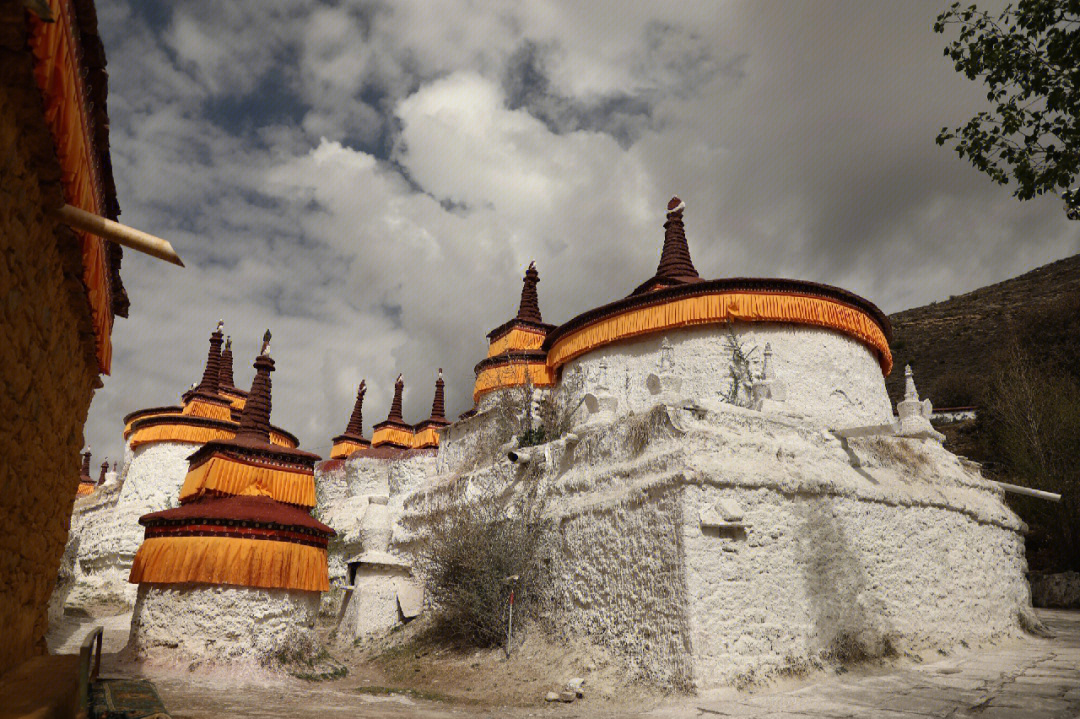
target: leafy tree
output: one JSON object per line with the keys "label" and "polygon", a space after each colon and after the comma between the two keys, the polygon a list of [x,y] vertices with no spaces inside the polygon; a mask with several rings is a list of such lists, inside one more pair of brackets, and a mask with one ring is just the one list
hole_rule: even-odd
{"label": "leafy tree", "polygon": [[944,128],[936,138],[939,146],[954,140],[957,153],[1001,185],[1016,181],[1015,196],[1024,201],[1051,191],[1062,195],[1069,219],[1080,219],[1080,191],[1074,185],[1080,166],[1080,0],[1021,0],[1016,6],[1008,5],[997,17],[974,6],[962,7],[957,1],[938,17],[933,28],[939,34],[956,25],[960,36],[945,48],[945,55],[954,61],[956,70],[972,80],[981,79],[988,87],[987,100],[995,105],[993,110],[980,112],[965,124],[954,129]]}

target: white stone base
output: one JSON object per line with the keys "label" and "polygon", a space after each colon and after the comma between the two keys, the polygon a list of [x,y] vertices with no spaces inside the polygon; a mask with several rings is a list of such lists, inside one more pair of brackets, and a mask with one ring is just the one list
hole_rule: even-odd
{"label": "white stone base", "polygon": [[337,631],[338,641],[348,641],[386,631],[404,622],[397,599],[400,583],[409,581],[410,573],[408,569],[385,566],[361,566],[357,570],[352,588],[346,591],[346,603]]}
{"label": "white stone base", "polygon": [[146,584],[139,585],[127,651],[141,661],[166,664],[202,661],[213,663],[233,662],[272,665],[283,651],[303,650],[315,644],[313,630],[321,593],[308,591],[185,584]]}
{"label": "white stone base", "polygon": [[[792,324],[735,322],[733,328],[745,351],[756,348],[751,357],[752,372],[760,374],[765,344],[772,345],[771,364],[776,380],[786,388],[783,409],[837,427],[885,423],[893,418],[879,360],[865,344],[833,330]],[[675,330],[602,347],[567,363],[562,370],[563,381],[580,372],[584,393],[609,394],[617,403],[617,415],[646,411],[657,402],[646,381],[649,376],[660,371],[661,351],[665,336],[670,342],[673,367],[664,370],[679,381],[679,392],[684,399],[708,406],[720,402],[731,388],[729,333],[723,326],[712,325]]]}

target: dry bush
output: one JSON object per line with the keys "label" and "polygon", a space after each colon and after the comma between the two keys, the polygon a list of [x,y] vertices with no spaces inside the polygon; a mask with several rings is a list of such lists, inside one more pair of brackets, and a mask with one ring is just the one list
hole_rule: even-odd
{"label": "dry bush", "polygon": [[932,400],[935,407],[969,407],[978,404],[982,391],[982,383],[981,379],[959,371],[949,371],[936,378],[927,396]]}
{"label": "dry bush", "polygon": [[1039,500],[1009,498],[1032,528],[1029,546],[1032,564],[1051,571],[1080,570],[1080,477],[1075,469],[1080,465],[1080,381],[1069,372],[1048,362],[1040,362],[1015,343],[1004,354],[996,372],[991,376],[978,420],[986,453],[1003,469],[1009,480],[1022,485],[1060,493],[1063,500],[1057,504]]}
{"label": "dry bush", "polygon": [[[509,512],[503,511],[490,502],[477,502],[455,506],[433,530],[424,557],[427,590],[434,606],[433,631],[436,636],[463,647],[490,647],[504,644],[506,640],[510,589],[514,590],[515,623],[532,615],[537,607],[541,591],[540,551],[547,528],[540,515],[536,492],[527,492]],[[516,575],[518,579],[512,583],[507,578]]]}
{"label": "dry bush", "polygon": [[930,466],[931,461],[913,442],[895,438],[871,437],[864,440],[865,444],[883,464],[898,464],[910,470],[915,474],[919,474]]}
{"label": "dry bush", "polygon": [[891,637],[887,635],[868,639],[859,637],[848,631],[840,631],[832,640],[827,648],[821,652],[821,659],[825,661],[845,665],[860,663],[874,659],[895,657],[898,653]]}

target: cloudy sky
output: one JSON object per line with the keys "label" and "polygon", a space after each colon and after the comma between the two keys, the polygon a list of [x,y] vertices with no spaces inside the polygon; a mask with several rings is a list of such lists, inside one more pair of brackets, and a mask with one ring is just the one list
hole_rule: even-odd
{"label": "cloudy sky", "polygon": [[86,436],[96,455],[121,456],[121,416],[134,409],[167,404],[201,375],[210,330],[221,317],[235,344],[237,385],[248,387],[260,335],[271,327],[275,360],[273,421],[300,435],[303,447],[324,455],[346,423],[358,380],[367,378],[366,427],[385,418],[397,371],[405,372],[405,418],[413,423],[428,417],[437,367],[446,369],[449,410],[456,415],[471,406],[472,367],[485,353],[485,333],[515,313],[524,268],[535,258],[539,269],[541,310],[552,323],[626,294],[654,272],[662,241],[665,202],[675,193],[684,199],[690,248],[702,276],[784,276],[834,284],[861,294],[889,313],[961,293],[1080,251],[1080,223],[1066,222],[1057,199],[1019,202],[933,140],[941,126],[959,124],[984,105],[985,90],[955,74],[931,25],[942,3],[734,2],[433,2],[183,2],[98,0],[99,20],[109,62],[112,157],[124,222],[169,239],[188,264],[185,270],[126,251],[122,273],[131,298],[131,318],[115,324],[113,372],[93,401]]}

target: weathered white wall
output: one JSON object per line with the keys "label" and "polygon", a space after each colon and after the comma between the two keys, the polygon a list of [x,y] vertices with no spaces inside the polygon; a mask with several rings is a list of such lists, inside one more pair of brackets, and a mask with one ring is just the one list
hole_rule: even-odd
{"label": "weathered white wall", "polygon": [[[340,463],[325,463],[316,469],[317,506],[316,515],[337,532],[328,545],[328,559],[331,590],[324,594],[321,611],[324,616],[337,617],[341,614],[348,584],[347,562],[365,552],[388,552],[391,534],[400,515],[402,498],[425,485],[433,475],[436,459],[434,455],[425,453],[394,459],[375,458],[354,455]],[[396,617],[396,594],[391,602],[393,611],[385,610]],[[369,611],[378,614],[384,610],[374,604]]]}
{"label": "weathered white wall", "polygon": [[313,629],[320,598],[320,592],[277,589],[261,589],[227,586],[181,584],[145,584],[139,586],[127,651],[140,660],[155,663],[185,665],[194,660],[221,663],[272,664],[280,652],[308,647],[313,641]]}
{"label": "weathered white wall", "polygon": [[[977,643],[1018,630],[1018,614],[1029,609],[1020,521],[1003,503],[1000,490],[935,442],[897,438],[868,438],[842,443],[816,422],[719,404],[715,409],[696,411],[662,406],[611,422],[577,427],[578,440],[554,442],[529,450],[544,462],[540,480],[547,489],[546,513],[557,525],[550,554],[553,600],[547,617],[558,630],[573,636],[588,636],[623,658],[637,675],[668,687],[708,686],[797,666],[844,645],[873,652],[917,650]],[[469,498],[500,502],[517,490],[529,470],[504,464],[438,477],[405,499],[391,548],[416,552],[423,546],[424,524],[448,504]],[[702,529],[701,520],[722,498],[736,502],[741,530]]]}
{"label": "weathered white wall", "polygon": [[179,506],[179,493],[188,470],[188,459],[201,445],[192,443],[170,442],[160,442],[141,446],[135,449],[128,464],[117,506],[117,523],[120,527],[120,535],[115,550],[130,564],[143,538],[143,527],[138,524],[139,517],[145,514]]}
{"label": "weathered white wall", "polygon": [[75,504],[70,542],[76,546],[72,583],[65,588],[63,604],[69,612],[81,612],[96,616],[130,611],[134,604],[137,589],[127,581],[134,556],[143,539],[144,529],[137,521],[144,514],[178,506],[180,489],[188,468],[187,459],[200,445],[190,443],[163,442],[140,446],[126,456],[123,477],[116,483],[106,485]]}
{"label": "weathered white wall", "polygon": [[683,567],[682,503],[678,487],[644,497],[593,507],[581,513],[560,518],[551,552],[551,588],[554,607],[548,617],[559,633],[569,639],[587,638],[623,658],[634,674],[657,684],[683,689],[691,687],[693,666],[690,654],[687,597]]}
{"label": "weathered white wall", "polygon": [[[684,521],[689,614],[696,680],[703,686],[770,672],[831,651],[863,650],[872,657],[890,649],[898,652],[979,643],[1017,627],[1017,611],[1027,604],[1023,542],[1017,532],[947,509],[930,506],[901,506],[827,494],[787,494],[767,489],[744,489],[692,486],[687,488]],[[700,527],[698,510],[711,506],[722,497],[738,502],[745,513],[746,529],[733,537]]]}
{"label": "weathered white wall", "polygon": [[[775,323],[736,323],[733,327],[746,352],[757,347],[751,359],[754,373],[760,373],[762,356],[766,343],[770,343],[776,380],[784,384],[787,394],[784,410],[838,426],[877,424],[891,421],[893,415],[879,363],[867,346],[838,332],[821,328]],[[661,342],[666,337],[671,343],[674,362],[673,373],[682,380],[681,396],[706,404],[717,401],[731,389],[729,367],[731,356],[727,330],[722,326],[712,325],[674,330],[601,347],[566,364],[562,370],[562,380],[580,371],[584,380],[584,392],[598,392],[601,384],[620,401],[616,414],[645,411],[656,402],[646,387],[646,378],[659,368]]]}

